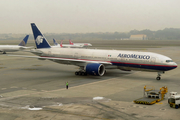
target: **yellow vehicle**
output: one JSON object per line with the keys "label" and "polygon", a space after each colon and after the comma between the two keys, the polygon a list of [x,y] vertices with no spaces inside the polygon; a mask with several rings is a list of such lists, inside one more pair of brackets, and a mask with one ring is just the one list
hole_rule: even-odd
{"label": "yellow vehicle", "polygon": [[156,90],[154,89],[156,88],[152,87],[148,89],[145,85],[144,87],[144,96],[141,98],[134,100],[135,103],[140,104],[146,104],[151,105],[164,99],[165,95],[168,91],[168,88],[165,86],[161,88],[159,89],[161,90]]}

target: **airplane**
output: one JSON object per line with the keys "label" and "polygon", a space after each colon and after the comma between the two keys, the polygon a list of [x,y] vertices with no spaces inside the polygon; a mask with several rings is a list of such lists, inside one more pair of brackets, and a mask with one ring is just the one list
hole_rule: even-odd
{"label": "airplane", "polygon": [[88,47],[93,45],[89,43],[73,43],[70,39],[69,42],[71,45],[78,45],[84,47]]}
{"label": "airplane", "polygon": [[[172,59],[166,56],[160,54],[149,52],[138,52],[134,51],[116,50],[87,49],[73,48],[55,48],[51,47],[47,40],[39,30],[35,24],[36,23],[31,23],[31,25],[34,37],[35,42],[37,49],[31,49],[31,53],[32,53],[39,56],[24,56],[18,55],[19,57],[23,57],[36,58],[40,60],[48,60],[62,64],[67,64],[72,65],[79,66],[79,71],[75,71],[75,75],[85,75],[102,76],[106,73],[106,69],[118,69],[126,71],[136,70],[137,71],[142,71],[157,72],[158,74],[156,78],[158,80],[162,79],[161,78],[161,74],[165,73],[165,71],[168,71],[176,68],[177,64],[176,63],[172,61]],[[16,55],[10,55],[13,56],[18,56]]]}
{"label": "airplane", "polygon": [[0,52],[3,52],[3,54],[6,54],[6,52],[14,52],[25,49],[29,48],[33,48],[31,47],[25,47],[25,46],[27,43],[29,36],[30,35],[26,35],[24,39],[21,41],[19,45],[0,45]]}
{"label": "airplane", "polygon": [[53,39],[54,44],[55,45],[50,47],[57,47],[70,48],[79,48],[83,46],[76,45],[66,44],[62,44],[63,40],[62,39],[60,44],[57,43],[55,39]]}
{"label": "airplane", "polygon": [[78,43],[74,44],[70,39],[69,42],[71,44],[62,44],[63,40],[62,39],[61,44],[58,44],[54,38],[53,40],[54,44],[55,45],[51,47],[63,47],[76,48],[80,48],[84,47],[93,46],[89,43]]}

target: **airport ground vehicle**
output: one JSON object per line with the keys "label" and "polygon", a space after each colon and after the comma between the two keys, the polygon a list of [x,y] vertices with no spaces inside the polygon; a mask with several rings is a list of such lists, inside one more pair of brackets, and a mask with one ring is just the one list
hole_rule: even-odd
{"label": "airport ground vehicle", "polygon": [[144,104],[151,105],[164,99],[165,95],[168,91],[168,88],[165,86],[161,88],[159,89],[161,90],[156,90],[154,89],[156,88],[152,87],[149,89],[148,90],[146,86],[144,86],[144,96],[141,98],[134,100],[134,103],[140,104]]}
{"label": "airport ground vehicle", "polygon": [[177,109],[180,107],[180,94],[177,94],[177,92],[170,92],[170,97],[168,98],[168,102],[171,108],[172,107],[173,107]]}

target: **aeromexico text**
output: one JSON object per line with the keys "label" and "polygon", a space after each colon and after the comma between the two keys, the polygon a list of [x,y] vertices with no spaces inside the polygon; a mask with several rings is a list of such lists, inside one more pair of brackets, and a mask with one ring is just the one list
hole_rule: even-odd
{"label": "aeromexico text", "polygon": [[120,53],[117,57],[129,58],[142,59],[150,59],[150,56],[148,55],[144,55],[130,54],[122,54]]}

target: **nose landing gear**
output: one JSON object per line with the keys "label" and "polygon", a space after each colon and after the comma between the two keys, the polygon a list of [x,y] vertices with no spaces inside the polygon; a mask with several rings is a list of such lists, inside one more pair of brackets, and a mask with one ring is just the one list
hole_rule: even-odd
{"label": "nose landing gear", "polygon": [[161,74],[164,74],[164,71],[160,72],[158,72],[158,74],[156,78],[156,80],[161,80]]}
{"label": "nose landing gear", "polygon": [[162,77],[158,76],[157,75],[156,80],[160,80],[161,78]]}

